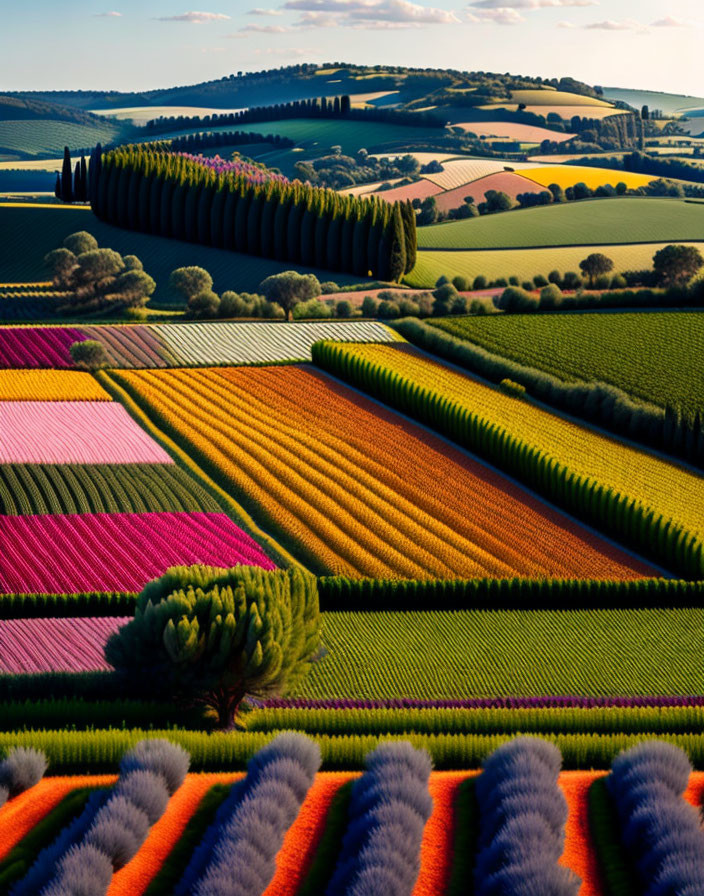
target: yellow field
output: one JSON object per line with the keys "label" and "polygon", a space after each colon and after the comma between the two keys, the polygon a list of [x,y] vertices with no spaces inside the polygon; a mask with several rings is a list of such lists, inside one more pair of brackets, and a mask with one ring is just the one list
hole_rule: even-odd
{"label": "yellow field", "polygon": [[528,105],[573,106],[604,107],[613,109],[612,105],[600,99],[551,89],[527,89],[511,91],[512,100],[517,103],[524,103]]}
{"label": "yellow field", "polygon": [[0,401],[111,401],[110,396],[89,373],[71,370],[31,369],[0,370]]}
{"label": "yellow field", "polygon": [[593,478],[616,492],[628,495],[656,513],[674,521],[700,538],[704,538],[704,478],[691,473],[677,464],[636,449],[545,411],[526,401],[516,400],[466,375],[461,374],[440,363],[432,362],[411,347],[339,344],[341,353],[350,353],[391,370],[425,388],[441,394],[451,402],[459,402],[471,408],[476,415],[544,453],[580,476]]}
{"label": "yellow field", "polygon": [[228,493],[246,497],[264,517],[294,541],[318,567],[341,575],[416,578],[490,576],[631,578],[648,573],[643,565],[617,551],[453,447],[310,367],[276,367],[112,372],[109,376],[140,396],[140,403],[161,426],[165,420],[192,457],[217,472]]}
{"label": "yellow field", "polygon": [[622,182],[626,184],[628,188],[634,189],[646,185],[656,178],[652,176],[612,169],[572,165],[549,165],[527,169],[523,169],[520,174],[546,187],[555,182],[564,188],[575,185],[580,182],[584,183],[591,189],[596,189],[600,186],[610,184],[615,187],[617,183]]}

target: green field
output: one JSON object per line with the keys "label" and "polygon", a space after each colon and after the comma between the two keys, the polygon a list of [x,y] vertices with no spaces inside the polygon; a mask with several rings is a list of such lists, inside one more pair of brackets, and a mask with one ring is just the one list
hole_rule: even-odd
{"label": "green field", "polygon": [[[180,299],[168,289],[169,274],[177,267],[195,265],[204,267],[213,277],[215,290],[254,291],[266,276],[291,268],[290,264],[116,228],[99,221],[87,207],[65,207],[58,204],[55,208],[0,205],[0,231],[5,237],[0,243],[0,267],[2,282],[21,283],[46,280],[50,276],[42,261],[48,252],[60,246],[67,235],[80,230],[87,230],[95,236],[101,247],[111,248],[123,254],[136,254],[143,263],[145,270],[157,281],[157,289],[153,297],[155,302],[179,303]],[[311,269],[323,280],[332,280],[342,285],[358,282],[360,278],[333,272]]]}
{"label": "green field", "polygon": [[700,661],[704,647],[704,609],[674,609],[620,610],[530,611],[327,612],[324,616],[323,640],[328,652],[303,683],[300,695],[312,698],[385,698],[404,697],[444,699],[484,696],[697,694],[704,688],[704,667]]}
{"label": "green field", "polygon": [[538,368],[561,378],[608,382],[638,397],[662,406],[669,405],[694,412],[704,407],[704,312],[654,312],[650,313],[597,313],[542,315],[503,315],[442,320],[433,323],[455,336],[465,339],[526,365]]}
{"label": "green field", "polygon": [[[651,269],[654,253],[668,243],[666,242],[626,245],[584,245],[573,247],[505,249],[489,251],[479,249],[462,251],[444,250],[419,250],[416,266],[403,280],[407,285],[418,288],[431,288],[440,276],[445,275],[451,278],[458,274],[471,278],[482,275],[491,280],[514,275],[521,280],[527,280],[538,274],[546,276],[553,270],[579,272],[579,262],[592,252],[602,252],[614,261],[614,272],[633,270]],[[698,248],[704,252],[704,242],[698,242]]]}
{"label": "green field", "polygon": [[638,197],[599,199],[537,207],[419,228],[418,243],[420,248],[439,249],[519,248],[528,247],[584,245],[614,243],[677,242],[701,239],[704,234],[704,202],[688,202],[678,199]]}
{"label": "green field", "polygon": [[0,149],[14,151],[36,156],[48,154],[62,155],[65,144],[72,150],[90,148],[98,142],[108,143],[116,138],[121,132],[121,126],[107,120],[94,127],[77,123],[52,120],[0,120]]}

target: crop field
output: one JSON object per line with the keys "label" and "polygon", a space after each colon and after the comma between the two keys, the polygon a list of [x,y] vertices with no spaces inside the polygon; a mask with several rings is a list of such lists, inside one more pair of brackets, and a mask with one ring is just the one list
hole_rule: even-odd
{"label": "crop field", "polygon": [[567,165],[559,166],[546,165],[532,168],[524,173],[526,177],[545,187],[553,183],[557,184],[565,189],[578,183],[585,183],[589,188],[594,190],[601,186],[609,184],[614,187],[620,182],[625,183],[628,188],[633,189],[646,185],[656,178],[652,176],[614,169],[605,169],[574,165]]}
{"label": "crop field", "polygon": [[133,463],[75,464],[1,463],[0,468],[0,515],[115,513],[196,512],[219,512],[221,508],[211,495],[174,463]]}
{"label": "crop field", "polygon": [[403,201],[418,199],[423,200],[431,196],[436,196],[443,193],[443,188],[439,186],[427,178],[423,178],[413,183],[402,186],[394,187],[393,189],[380,191],[375,194],[386,201],[390,202]]}
{"label": "crop field", "polygon": [[47,120],[2,120],[0,124],[0,146],[3,150],[16,151],[37,156],[49,154],[61,155],[66,144],[72,151],[94,146],[96,142],[110,143],[119,133],[120,129],[108,121],[103,125],[89,126],[69,121]]}
{"label": "crop field", "polygon": [[546,411],[531,403],[510,397],[470,376],[459,373],[450,367],[434,361],[410,346],[354,345],[330,345],[335,357],[345,363],[361,363],[366,371],[375,370],[396,374],[415,386],[441,396],[450,403],[469,408],[479,426],[489,427],[541,452],[555,464],[584,481],[596,482],[612,496],[619,495],[681,528],[700,543],[704,535],[704,478],[675,463],[629,446],[620,441]]}
{"label": "crop field", "polygon": [[491,121],[482,120],[452,123],[457,127],[462,127],[466,131],[476,133],[480,138],[489,137],[499,137],[505,140],[514,140],[527,143],[540,143],[545,140],[558,143],[564,142],[573,138],[575,134],[552,130],[548,128],[516,122],[510,122],[497,120]]}
{"label": "crop field", "polygon": [[[177,304],[183,301],[168,289],[170,273],[178,267],[192,265],[204,267],[213,277],[215,290],[256,291],[260,282],[269,275],[289,269],[290,264],[121,229],[104,223],[93,216],[87,206],[36,206],[32,203],[19,206],[8,204],[0,207],[0,230],[7,236],[0,244],[0,269],[4,281],[23,282],[46,279],[48,273],[42,262],[46,254],[61,245],[65,237],[80,230],[88,230],[98,241],[100,246],[114,249],[124,255],[133,254],[140,258],[146,271],[155,279],[157,286],[152,302]],[[365,279],[340,273],[300,268],[301,272],[316,272],[321,282],[333,278],[340,284],[350,284]]]}
{"label": "crop field", "polygon": [[[432,288],[440,276],[463,275],[471,280],[480,275],[492,280],[503,277],[515,276],[522,280],[529,280],[539,273],[546,277],[553,270],[579,272],[579,263],[593,252],[602,252],[614,262],[614,273],[632,270],[646,270],[652,268],[653,255],[669,243],[659,242],[638,244],[594,244],[568,247],[483,250],[420,250],[413,271],[404,276],[404,283],[412,287],[422,289]],[[700,250],[704,250],[704,241],[686,243],[695,246]],[[521,210],[517,216],[530,210]]]}
{"label": "crop field", "polygon": [[450,190],[467,184],[480,178],[507,170],[520,171],[524,169],[532,169],[536,166],[528,162],[517,162],[491,159],[467,158],[447,161],[443,163],[443,172],[421,175],[426,179],[439,186],[444,190]]}
{"label": "crop field", "polygon": [[[447,211],[461,206],[467,196],[472,196],[477,203],[483,201],[487,191],[492,190],[504,192],[515,200],[518,194],[536,191],[535,183],[520,175],[509,172],[499,172],[482,177],[470,183],[454,189],[445,191],[436,196],[437,207],[442,211]],[[420,238],[428,231],[429,227],[419,228],[418,234]]]}
{"label": "crop field", "polygon": [[[528,105],[569,106],[575,105],[575,94],[556,90],[543,88],[544,89],[524,89],[511,91],[512,100],[517,103],[524,103]],[[579,105],[587,107],[607,107],[613,110],[611,104],[597,98],[585,95],[579,97]],[[582,114],[587,117],[589,109]]]}
{"label": "crop field", "polygon": [[441,249],[520,248],[618,243],[686,242],[698,239],[704,234],[704,203],[690,203],[675,199],[636,197],[591,200],[524,209],[508,214],[493,215],[418,228],[418,246],[425,249]]}
{"label": "crop field", "polygon": [[0,401],[108,401],[112,399],[89,373],[71,370],[39,369],[0,369]]}
{"label": "crop field", "polygon": [[[583,530],[452,447],[313,370],[302,368],[227,368],[222,370],[117,372],[110,377],[130,392],[156,423],[204,465],[222,485],[240,496],[321,568],[341,574],[421,578],[463,576],[580,576],[631,578],[647,574],[647,567]],[[398,470],[412,470],[413,478],[400,477]]]}
{"label": "crop field", "polygon": [[258,546],[224,514],[188,513],[100,513],[96,514],[12,516],[0,517],[0,593],[27,592],[69,593],[97,590],[140,590],[147,581],[164,573],[169,566],[195,564],[235,566],[240,563],[272,568],[273,564]]}
{"label": "crop field", "polygon": [[10,619],[0,621],[0,672],[8,674],[50,672],[63,671],[68,672],[91,671],[110,668],[104,659],[103,650],[105,641],[121,624],[125,624],[128,619],[108,618],[60,619]]}
{"label": "crop field", "polygon": [[678,407],[693,414],[704,406],[704,315],[698,312],[659,312],[650,314],[629,313],[609,314],[588,313],[575,315],[478,317],[439,320],[433,324],[454,335],[483,346],[493,352],[548,372],[563,379],[578,379],[611,383],[640,398],[662,406]]}
{"label": "crop field", "polygon": [[72,344],[85,338],[80,330],[74,327],[54,328],[38,328],[26,329],[4,327],[0,331],[0,368],[66,368],[74,366],[68,350]]}

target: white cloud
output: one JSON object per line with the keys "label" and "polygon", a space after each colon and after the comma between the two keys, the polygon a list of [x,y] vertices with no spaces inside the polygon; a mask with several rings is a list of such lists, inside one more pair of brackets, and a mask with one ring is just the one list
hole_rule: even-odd
{"label": "white cloud", "polygon": [[102,13],[94,14],[94,17],[107,18],[122,17],[122,13],[115,11],[108,11]]}
{"label": "white cloud", "polygon": [[489,9],[476,9],[474,8],[467,12],[467,18],[470,22],[478,24],[516,25],[526,21],[524,17],[515,9],[511,7],[500,7]]}
{"label": "white cloud", "polygon": [[551,8],[574,7],[586,7],[599,5],[598,0],[479,0],[470,4],[471,9],[532,9]]}
{"label": "white cloud", "polygon": [[651,25],[653,27],[685,27],[685,23],[672,17],[668,15],[662,19],[652,22]]}
{"label": "white cloud", "polygon": [[182,22],[194,24],[200,24],[209,23],[214,21],[229,20],[230,16],[224,14],[198,11],[190,11],[182,14],[170,16],[158,17],[157,21],[168,22]]}
{"label": "white cloud", "polygon": [[360,28],[398,28],[432,24],[457,24],[461,21],[454,12],[432,7],[427,7],[405,0],[289,0],[284,5],[285,9],[300,11],[301,15],[296,25],[302,27],[321,27],[348,26]]}
{"label": "white cloud", "polygon": [[613,20],[604,20],[587,24],[581,27],[588,30],[623,31],[636,30],[641,31],[646,28],[643,24],[631,19],[621,21]]}
{"label": "white cloud", "polygon": [[268,25],[248,25],[240,29],[239,28],[240,33],[255,33],[278,34],[290,32],[293,29],[284,26]]}
{"label": "white cloud", "polygon": [[280,9],[270,8],[255,8],[248,11],[246,15],[255,16],[279,16],[283,14]]}

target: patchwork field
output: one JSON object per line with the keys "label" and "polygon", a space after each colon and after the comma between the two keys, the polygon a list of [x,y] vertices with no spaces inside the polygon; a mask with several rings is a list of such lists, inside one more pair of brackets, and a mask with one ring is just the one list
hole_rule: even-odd
{"label": "patchwork field", "polygon": [[704,236],[704,202],[686,202],[682,200],[640,197],[623,197],[590,200],[523,209],[507,214],[488,215],[484,217],[418,228],[418,246],[424,249],[476,249],[519,248],[619,243],[689,242]]}
{"label": "patchwork field", "polygon": [[546,188],[554,182],[565,189],[578,183],[584,183],[591,189],[596,189],[601,186],[606,185],[616,186],[620,182],[625,183],[628,188],[633,189],[646,185],[656,178],[651,176],[624,171],[573,165],[554,166],[550,165],[544,165],[525,171],[525,176]]}
{"label": "patchwork field", "polygon": [[540,143],[545,140],[560,143],[572,139],[575,134],[552,130],[539,126],[523,124],[518,122],[495,121],[470,121],[453,123],[454,127],[463,127],[466,131],[476,133],[480,138],[489,137],[499,137],[524,143]]}
{"label": "patchwork field", "polygon": [[4,151],[16,151],[40,157],[48,154],[61,155],[66,144],[73,151],[92,147],[97,142],[109,143],[119,135],[120,129],[109,122],[99,126],[89,126],[75,122],[46,120],[1,120],[0,125],[0,148]]}
{"label": "patchwork field", "polygon": [[566,379],[596,380],[611,383],[638,397],[659,405],[677,407],[693,414],[702,408],[704,401],[704,316],[700,313],[660,312],[651,314],[578,314],[566,316],[520,316],[484,317],[439,320],[435,325],[454,335],[483,346],[491,351]]}

